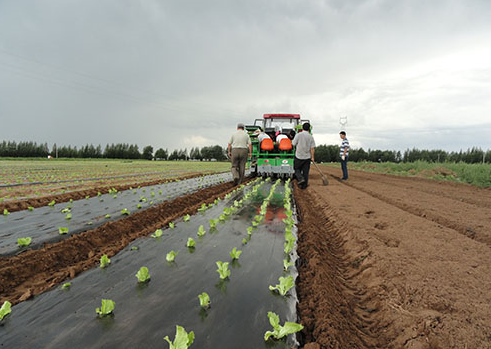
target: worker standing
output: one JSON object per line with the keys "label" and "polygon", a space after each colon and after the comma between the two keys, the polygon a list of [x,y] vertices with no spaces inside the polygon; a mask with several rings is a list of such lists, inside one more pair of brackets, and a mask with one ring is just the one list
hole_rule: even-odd
{"label": "worker standing", "polygon": [[305,123],[301,126],[304,132],[300,132],[293,138],[292,145],[296,146],[295,152],[294,165],[295,175],[297,179],[299,188],[304,190],[308,185],[310,165],[310,161],[314,162],[315,142],[313,137],[310,133],[310,123]]}
{"label": "worker standing", "polygon": [[340,132],[340,137],[342,140],[341,147],[340,145],[340,150],[341,166],[343,174],[342,180],[347,180],[348,178],[348,172],[347,165],[349,153],[349,148],[350,148],[348,139],[346,138],[346,134],[345,130]]}
{"label": "worker standing", "polygon": [[234,186],[235,185],[242,183],[244,179],[245,167],[248,155],[250,158],[252,153],[252,148],[251,141],[249,135],[245,132],[243,123],[239,123],[237,126],[237,130],[231,137],[228,146],[228,154],[231,159],[231,170],[234,182]]}

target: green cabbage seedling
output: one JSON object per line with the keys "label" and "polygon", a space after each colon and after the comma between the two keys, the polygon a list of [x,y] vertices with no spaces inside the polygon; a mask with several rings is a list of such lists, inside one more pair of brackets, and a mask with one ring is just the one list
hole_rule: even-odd
{"label": "green cabbage seedling", "polygon": [[105,217],[106,219],[110,219],[108,218],[112,217],[108,214],[106,214]]}
{"label": "green cabbage seedling", "polygon": [[224,222],[226,220],[226,216],[223,214],[222,213],[219,217],[219,221],[222,222]]}
{"label": "green cabbage seedling", "polygon": [[188,349],[189,347],[194,341],[195,336],[193,331],[189,332],[189,335],[184,328],[178,325],[176,327],[176,333],[175,338],[173,342],[171,342],[168,336],[164,337],[164,338],[169,344],[169,349]]}
{"label": "green cabbage seedling", "polygon": [[0,320],[4,320],[2,319],[7,315],[11,313],[11,304],[9,301],[5,301],[0,309]]}
{"label": "green cabbage seedling", "polygon": [[246,238],[243,238],[242,242],[244,246],[245,245],[246,245],[248,241]]}
{"label": "green cabbage seedling", "polygon": [[217,271],[219,274],[221,279],[223,280],[229,277],[231,273],[231,271],[227,269],[229,264],[230,263],[226,262],[217,261],[216,264],[218,268]]}
{"label": "green cabbage seedling", "polygon": [[286,241],[284,245],[284,251],[287,255],[288,254],[292,251],[294,244],[294,239],[290,239]]}
{"label": "green cabbage seedling", "polygon": [[285,258],[283,261],[284,270],[287,271],[289,267],[293,266],[295,264],[292,262],[288,262],[287,258],[286,260]]}
{"label": "green cabbage seedling", "polygon": [[210,219],[210,229],[215,229],[217,224],[219,221],[218,219],[214,220],[216,219]]}
{"label": "green cabbage seedling", "polygon": [[183,221],[186,222],[190,220],[190,216],[188,213],[187,215],[183,217]]}
{"label": "green cabbage seedling", "polygon": [[189,248],[194,248],[196,244],[195,240],[193,238],[189,237],[187,241],[186,247],[187,246]]}
{"label": "green cabbage seedling", "polygon": [[209,208],[208,207],[206,203],[203,203],[199,209],[198,207],[198,211],[203,212],[201,211],[205,211]]}
{"label": "green cabbage seedling", "polygon": [[210,299],[209,295],[205,292],[202,293],[204,294],[198,295],[198,297],[200,302],[200,306],[204,309],[206,309],[210,307]]}
{"label": "green cabbage seedling", "polygon": [[60,288],[65,290],[70,288],[71,287],[71,283],[69,282],[65,283],[61,286],[62,287]]}
{"label": "green cabbage seedling", "polygon": [[158,238],[162,236],[163,234],[163,233],[162,229],[157,229],[154,234],[151,235],[151,237],[156,238]]}
{"label": "green cabbage seedling", "polygon": [[69,228],[67,227],[59,227],[59,233],[60,235],[67,234],[69,232]]}
{"label": "green cabbage seedling", "polygon": [[175,224],[172,222],[169,223],[169,228],[174,229],[175,228]]}
{"label": "green cabbage seedling", "polygon": [[10,214],[10,212],[6,209],[3,210],[3,215],[6,216]]}
{"label": "green cabbage seedling", "polygon": [[55,204],[55,200],[52,200],[49,204],[48,202],[48,206],[53,207]]}
{"label": "green cabbage seedling", "polygon": [[71,209],[68,207],[65,208],[60,211],[63,213],[67,213],[71,212]]}
{"label": "green cabbage seedling", "polygon": [[31,244],[32,240],[32,238],[31,237],[28,237],[24,238],[19,238],[17,239],[17,243],[19,247],[29,246]]}
{"label": "green cabbage seedling", "polygon": [[132,246],[131,249],[132,250],[137,250],[140,248],[136,246]]}
{"label": "green cabbage seedling", "polygon": [[121,214],[124,215],[129,215],[130,213],[128,209],[126,208],[125,208],[121,210]]}
{"label": "green cabbage seedling", "polygon": [[238,260],[242,252],[242,251],[236,249],[238,248],[234,247],[232,251],[229,253],[232,259],[234,260]]}
{"label": "green cabbage seedling", "polygon": [[141,209],[142,207],[142,205],[141,204],[137,204],[137,209]]}
{"label": "green cabbage seedling", "polygon": [[96,312],[100,317],[102,316],[106,316],[112,313],[115,307],[115,302],[109,299],[102,299],[101,304],[102,302],[101,308],[96,308]]}
{"label": "green cabbage seedling", "polygon": [[267,331],[264,336],[264,340],[266,341],[272,336],[276,339],[280,339],[290,334],[292,334],[302,330],[304,327],[300,324],[292,322],[286,322],[282,327],[280,324],[280,320],[278,315],[272,312],[268,312],[268,316],[270,323],[273,327],[273,331]]}
{"label": "green cabbage seedling", "polygon": [[294,283],[293,276],[292,276],[285,277],[280,277],[279,280],[280,283],[274,287],[273,286],[269,286],[269,290],[272,291],[276,290],[283,296],[285,296],[288,291],[294,286]]}
{"label": "green cabbage seedling", "polygon": [[248,227],[247,229],[247,233],[249,236],[253,234],[252,233],[253,227]]}
{"label": "green cabbage seedling", "polygon": [[176,252],[172,250],[168,254],[167,252],[166,258],[167,262],[174,262],[175,258],[179,252]]}
{"label": "green cabbage seedling", "polygon": [[110,264],[111,262],[107,255],[103,255],[102,257],[101,255],[100,262],[100,268],[104,268]]}
{"label": "green cabbage seedling", "polygon": [[71,213],[67,213],[66,217],[65,218],[66,220],[70,220],[72,218],[72,214]]}
{"label": "green cabbage seedling", "polygon": [[34,209],[34,207],[30,206],[28,208],[29,211],[33,211]]}
{"label": "green cabbage seedling", "polygon": [[135,275],[137,278],[139,283],[144,283],[150,281],[150,276],[148,272],[148,268],[143,266],[139,270]]}
{"label": "green cabbage seedling", "polygon": [[206,234],[206,230],[205,232],[203,225],[200,225],[199,229],[197,233],[198,236],[201,237],[205,235]]}

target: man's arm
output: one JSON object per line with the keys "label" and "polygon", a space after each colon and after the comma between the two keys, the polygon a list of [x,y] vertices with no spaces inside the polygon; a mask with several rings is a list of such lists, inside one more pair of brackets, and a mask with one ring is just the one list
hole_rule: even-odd
{"label": "man's arm", "polygon": [[248,156],[251,157],[252,157],[252,145],[253,144],[249,143],[249,152]]}
{"label": "man's arm", "polygon": [[314,153],[315,153],[315,149],[313,146],[310,150],[311,154],[311,161],[314,162],[315,162]]}
{"label": "man's arm", "polygon": [[229,143],[228,146],[228,154],[231,159],[231,143]]}

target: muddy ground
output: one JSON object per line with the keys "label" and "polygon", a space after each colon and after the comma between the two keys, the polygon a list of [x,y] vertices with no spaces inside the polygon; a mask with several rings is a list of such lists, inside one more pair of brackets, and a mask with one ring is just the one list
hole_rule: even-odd
{"label": "muddy ground", "polygon": [[295,196],[300,212],[298,253],[302,261],[297,286],[299,297],[298,309],[301,322],[305,327],[303,334],[306,348],[378,348],[445,349],[449,348],[482,349],[491,348],[491,190],[461,184],[354,171],[350,171],[350,179],[344,183],[339,180],[341,169],[322,167],[330,181],[329,186],[323,186],[319,175],[312,171],[310,186],[304,191],[296,189]]}

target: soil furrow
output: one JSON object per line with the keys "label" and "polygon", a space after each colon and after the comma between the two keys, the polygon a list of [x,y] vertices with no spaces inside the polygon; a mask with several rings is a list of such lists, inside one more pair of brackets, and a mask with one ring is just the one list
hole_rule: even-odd
{"label": "soil furrow", "polygon": [[0,258],[0,301],[9,300],[12,304],[16,304],[44,291],[58,284],[63,281],[97,265],[101,256],[105,254],[111,257],[127,246],[130,242],[140,237],[144,237],[172,221],[186,214],[195,214],[200,206],[204,203],[210,203],[236,188],[232,183],[223,183],[161,204],[141,212],[136,212],[125,218],[105,224],[95,229],[74,235],[67,239],[53,244],[46,244],[43,248],[36,250],[29,250],[17,256]]}

